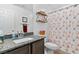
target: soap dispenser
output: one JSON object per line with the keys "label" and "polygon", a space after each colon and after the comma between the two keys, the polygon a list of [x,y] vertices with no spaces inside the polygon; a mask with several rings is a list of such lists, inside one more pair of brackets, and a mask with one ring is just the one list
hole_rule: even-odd
{"label": "soap dispenser", "polygon": [[16,34],[14,30],[12,30],[12,39],[15,39],[16,38]]}
{"label": "soap dispenser", "polygon": [[4,42],[4,38],[3,40],[4,36],[3,31],[0,30],[0,43],[3,43]]}

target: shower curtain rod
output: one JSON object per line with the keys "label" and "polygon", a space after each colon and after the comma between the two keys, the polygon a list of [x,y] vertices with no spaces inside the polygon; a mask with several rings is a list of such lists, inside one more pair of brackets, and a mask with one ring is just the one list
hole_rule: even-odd
{"label": "shower curtain rod", "polygon": [[79,4],[74,4],[72,5],[68,5],[64,7],[60,8],[48,13],[49,14],[56,13],[54,12],[60,11],[66,9],[67,9],[74,6],[75,7],[78,5],[79,5]]}

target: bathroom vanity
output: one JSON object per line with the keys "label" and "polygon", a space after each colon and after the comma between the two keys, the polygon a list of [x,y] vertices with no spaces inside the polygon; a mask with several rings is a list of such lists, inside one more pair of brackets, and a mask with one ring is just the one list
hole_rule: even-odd
{"label": "bathroom vanity", "polygon": [[[16,43],[12,41],[14,40],[10,39],[7,39],[3,42],[5,43],[1,45],[3,45],[3,48],[0,49],[0,54],[44,54],[44,37],[42,37],[35,35],[29,35],[23,38],[34,38],[31,40],[20,43]],[[18,40],[20,40],[19,38]]]}
{"label": "bathroom vanity", "polygon": [[26,44],[22,46],[17,47],[11,50],[6,51],[5,54],[43,54],[44,52],[44,39],[40,39],[40,40],[35,41],[28,44]]}

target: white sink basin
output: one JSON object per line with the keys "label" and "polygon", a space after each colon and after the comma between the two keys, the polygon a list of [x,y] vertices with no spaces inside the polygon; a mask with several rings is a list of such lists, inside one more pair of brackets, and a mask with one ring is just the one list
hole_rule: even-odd
{"label": "white sink basin", "polygon": [[13,42],[19,44],[17,43],[21,43],[27,41],[33,40],[33,38],[23,38],[21,39],[13,40]]}

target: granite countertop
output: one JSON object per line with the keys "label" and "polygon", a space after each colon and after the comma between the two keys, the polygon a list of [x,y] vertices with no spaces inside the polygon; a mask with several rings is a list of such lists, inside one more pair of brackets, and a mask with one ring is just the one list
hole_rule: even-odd
{"label": "granite countertop", "polygon": [[29,44],[30,43],[41,39],[45,37],[41,37],[36,35],[30,35],[23,38],[35,38],[32,40],[21,43],[17,43],[19,44],[14,43],[12,39],[8,39],[4,40],[4,43],[2,44],[0,44],[1,47],[2,45],[2,48],[0,48],[0,54],[13,49],[24,45],[27,44]]}

